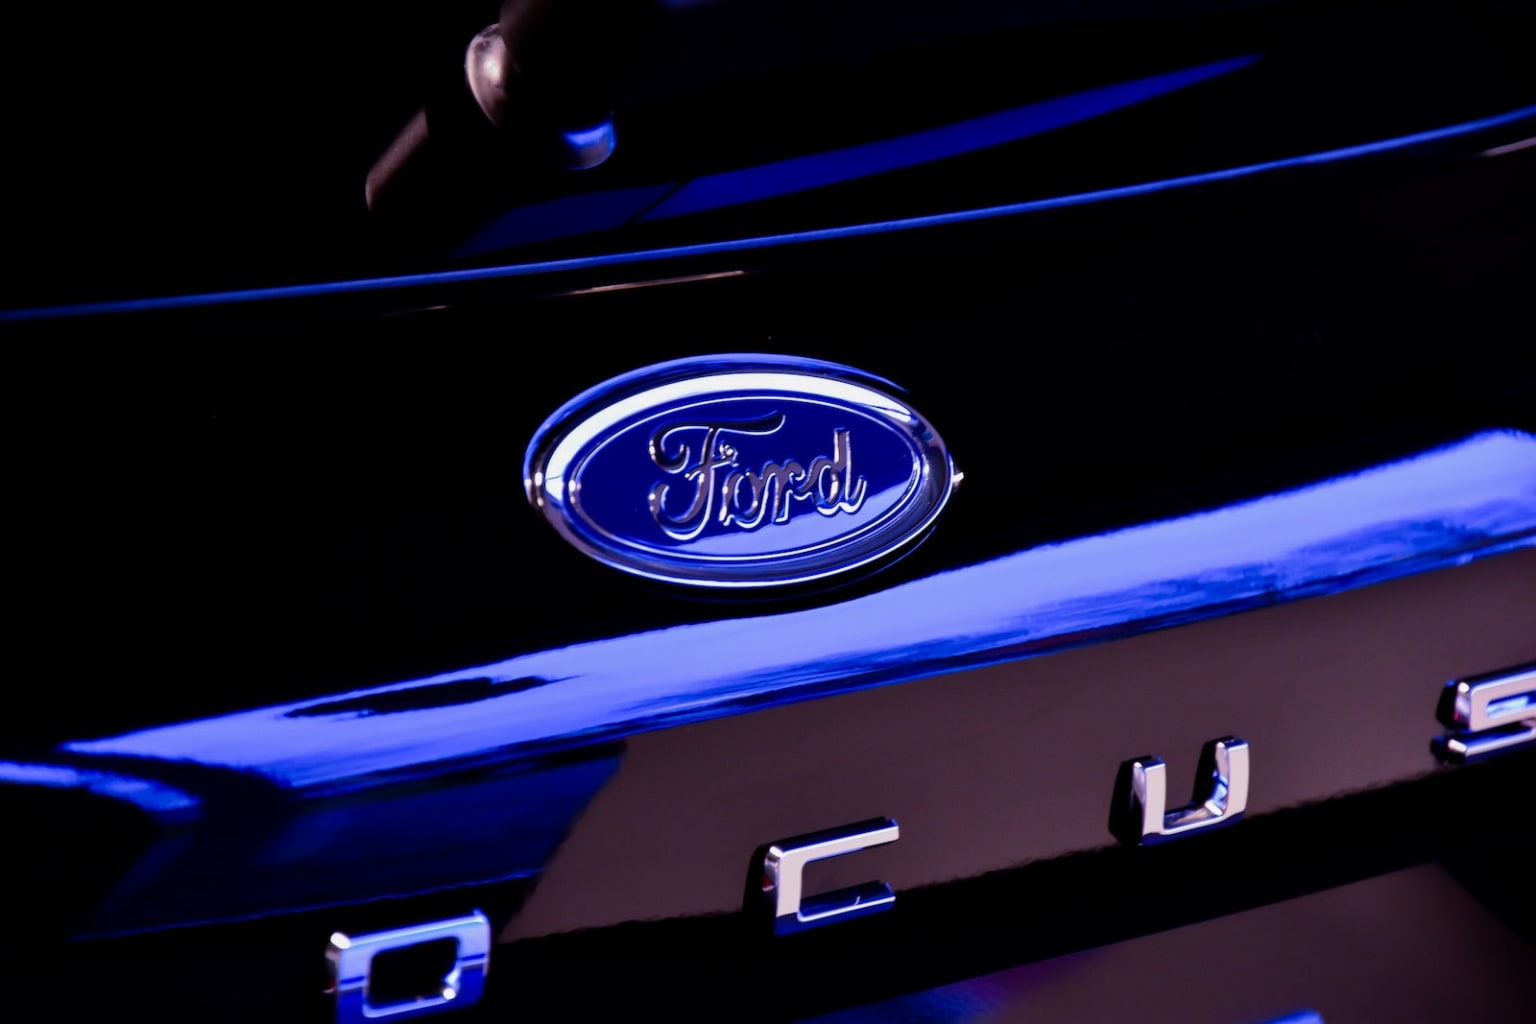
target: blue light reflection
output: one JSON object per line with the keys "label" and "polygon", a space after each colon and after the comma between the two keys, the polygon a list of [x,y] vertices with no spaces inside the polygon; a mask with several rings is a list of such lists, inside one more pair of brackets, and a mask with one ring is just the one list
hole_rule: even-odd
{"label": "blue light reflection", "polygon": [[1251,66],[1260,56],[1250,55],[1062,96],[890,139],[699,177],[689,182],[639,217],[643,222],[755,202],[972,153],[1098,117]]}
{"label": "blue light reflection", "polygon": [[463,258],[522,245],[614,229],[622,226],[666,194],[674,186],[669,183],[572,195],[512,208],[494,217],[455,251],[454,257]]}
{"label": "blue light reflection", "polygon": [[375,792],[353,792],[343,785],[288,801],[230,803],[208,818],[208,826],[173,834],[155,855],[141,861],[82,925],[83,935],[107,935],[182,925],[255,918],[308,908],[528,878],[541,870],[593,796],[610,780],[622,757],[618,747],[600,747],[581,759],[459,772],[435,779],[437,786],[402,786]]}
{"label": "blue light reflection", "polygon": [[[282,705],[67,745],[71,752],[191,761],[257,773],[286,788],[331,787],[366,776],[489,757],[503,760],[830,693],[900,682],[948,670],[1038,654],[1104,635],[1123,635],[1299,597],[1325,594],[1536,543],[1536,436],[1497,431],[1384,467],[1222,509],[1033,549],[812,610],[694,624],[531,653],[494,664],[317,701]],[[386,715],[314,714],[313,705],[478,679],[516,681],[531,678],[553,681],[473,702],[433,706],[428,692],[415,710]]]}
{"label": "blue light reflection", "polygon": [[0,311],[0,323],[71,317],[160,311],[262,301],[279,301],[411,288],[457,285],[691,257],[728,254],[787,245],[830,241],[965,223],[1092,204],[1253,177],[1284,170],[1325,165],[1416,148],[1514,125],[1536,117],[1536,106],[1528,106],[1486,118],[1364,144],[1191,175],[1081,193],[961,211],[764,236],[547,261],[405,275],[198,294]]}
{"label": "blue light reflection", "polygon": [[6,784],[86,791],[96,795],[132,804],[167,824],[193,820],[201,815],[201,803],[195,796],[161,782],[127,776],[114,772],[77,768],[69,766],[33,764],[0,761],[0,785]]}
{"label": "blue light reflection", "polygon": [[453,253],[457,258],[621,227],[632,220],[651,221],[749,203],[942,160],[1023,139],[1121,109],[1245,68],[1260,58],[1252,55],[1084,91],[894,138],[698,177],[692,181],[598,191],[515,207],[499,214]]}

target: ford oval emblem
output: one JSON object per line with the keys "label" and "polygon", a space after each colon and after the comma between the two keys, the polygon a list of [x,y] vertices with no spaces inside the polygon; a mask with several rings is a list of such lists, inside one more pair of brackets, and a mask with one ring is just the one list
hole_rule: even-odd
{"label": "ford oval emblem", "polygon": [[764,355],[733,355],[667,362],[622,376],[581,394],[545,421],[532,442],[523,469],[528,498],[566,539],[588,555],[624,571],[668,582],[719,588],[767,587],[819,580],[880,561],[923,536],[945,505],[959,477],[941,437],[886,382],[831,363]]}

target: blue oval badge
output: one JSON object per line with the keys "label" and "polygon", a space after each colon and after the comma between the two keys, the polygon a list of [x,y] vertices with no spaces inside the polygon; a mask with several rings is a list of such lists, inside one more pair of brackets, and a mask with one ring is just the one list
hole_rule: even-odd
{"label": "blue oval badge", "polygon": [[672,361],[619,377],[582,394],[555,413],[537,432],[524,463],[527,497],[569,542],[596,559],[640,576],[696,586],[739,588],[792,584],[821,579],[881,560],[923,535],[942,510],[959,478],[940,436],[883,381],[836,364],[763,355],[739,355]]}

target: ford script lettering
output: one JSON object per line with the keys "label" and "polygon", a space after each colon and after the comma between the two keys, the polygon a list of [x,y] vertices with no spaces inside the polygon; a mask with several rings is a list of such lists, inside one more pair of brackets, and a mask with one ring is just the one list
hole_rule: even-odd
{"label": "ford script lettering", "polygon": [[545,422],[534,438],[523,468],[528,498],[563,537],[584,553],[626,572],[675,583],[714,587],[760,587],[807,582],[878,564],[922,538],[942,510],[959,477],[938,434],[885,382],[836,364],[753,355],[684,360],[627,374],[580,395]]}
{"label": "ford script lettering", "polygon": [[[650,491],[649,508],[660,529],[675,540],[692,540],[713,517],[718,492],[718,522],[750,531],[766,523],[786,523],[792,500],[813,498],[812,507],[821,514],[857,513],[868,489],[865,478],[852,476],[850,430],[834,429],[833,455],[814,458],[806,469],[797,462],[766,463],[757,471],[739,469],[738,449],[730,440],[732,434],[772,435],[785,424],[786,416],[780,414],[754,423],[688,424],[663,428],[653,437],[650,447],[652,459],[664,473],[680,475],[692,487],[691,500],[681,517],[667,511],[667,499],[673,484],[663,480]],[[692,449],[678,438],[701,431],[704,439],[695,462]]]}

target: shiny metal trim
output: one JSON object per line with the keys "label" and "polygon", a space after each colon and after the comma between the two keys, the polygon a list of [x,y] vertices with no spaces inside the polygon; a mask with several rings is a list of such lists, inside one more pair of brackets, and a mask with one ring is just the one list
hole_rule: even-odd
{"label": "shiny metal trim", "polygon": [[[482,994],[489,961],[491,933],[488,919],[478,911],[466,916],[436,921],[394,930],[353,936],[339,932],[332,934],[326,956],[330,980],[328,991],[336,996],[336,1021],[343,1024],[388,1018],[401,1020],[474,1004]],[[379,1005],[370,1002],[368,992],[373,959],[379,954],[446,939],[457,941],[458,949],[453,968],[442,979],[439,995],[409,1001]]]}
{"label": "shiny metal trim", "polygon": [[[477,104],[489,120],[499,128],[509,130],[515,125],[518,115],[509,96],[508,83],[517,73],[514,60],[508,49],[499,23],[493,23],[473,36],[466,50],[464,66],[466,82]],[[562,129],[549,124],[547,137],[539,139],[542,156],[555,165],[570,170],[586,170],[602,165],[612,154],[618,142],[611,113],[594,124]]]}
{"label": "shiny metal trim", "polygon": [[511,73],[509,55],[498,23],[493,23],[473,36],[465,52],[465,74],[466,82],[476,102],[488,119],[499,127],[505,123],[507,102],[506,81]]}
{"label": "shiny metal trim", "polygon": [[[1536,717],[1536,666],[1522,666],[1512,670],[1447,683],[1453,698],[1444,725],[1477,732]],[[1518,703],[1512,698],[1526,698]]]}
{"label": "shiny metal trim", "polygon": [[1452,763],[1464,763],[1525,746],[1536,741],[1536,720],[1478,733],[1450,734],[1436,738],[1433,742],[1433,748],[1437,756]]}
{"label": "shiny metal trim", "polygon": [[785,935],[892,909],[896,897],[891,887],[882,881],[870,882],[811,897],[803,896],[803,870],[810,863],[894,842],[899,838],[899,825],[891,818],[873,818],[865,821],[776,841],[763,850],[761,864],[761,901],[772,913],[774,934]]}
{"label": "shiny metal trim", "polygon": [[1247,808],[1250,768],[1248,743],[1231,736],[1207,742],[1202,750],[1191,803],[1168,812],[1166,765],[1159,757],[1145,756],[1122,762],[1117,778],[1110,819],[1111,833],[1129,845],[1149,845],[1186,834],[1236,822]]}
{"label": "shiny metal trim", "polygon": [[[663,582],[719,589],[761,588],[819,581],[881,562],[925,536],[960,481],[947,447],[934,429],[904,401],[888,393],[899,390],[889,382],[840,364],[763,354],[728,354],[662,363],[625,374],[586,391],[557,410],[536,432],[524,462],[524,485],[528,499],[564,539],[586,555],[621,571]],[[602,451],[611,438],[660,411],[684,411],[709,402],[777,398],[802,406],[834,409],[905,443],[913,461],[901,496],[880,515],[832,537],[785,549],[726,555],[702,553],[612,533],[582,507],[581,473],[588,462]],[[845,454],[846,435],[828,438],[833,454],[802,453],[810,468]],[[697,486],[713,485],[714,455],[704,451]],[[763,466],[763,501],[767,500],[770,471],[800,469],[800,463],[787,462],[782,466]],[[856,514],[860,505],[850,500],[819,512]],[[670,530],[665,535],[679,545],[693,535]],[[775,501],[787,486],[781,479]]]}
{"label": "shiny metal trim", "polygon": [[1433,740],[1431,749],[1443,760],[1460,763],[1507,751],[1536,742],[1536,662],[1448,683],[1442,693],[1437,715],[1442,724],[1456,730]]}

